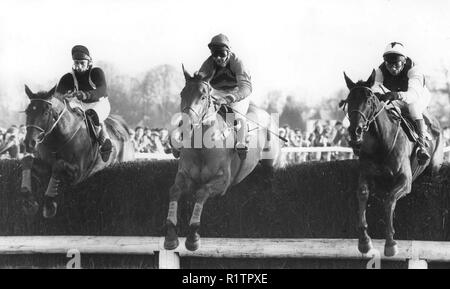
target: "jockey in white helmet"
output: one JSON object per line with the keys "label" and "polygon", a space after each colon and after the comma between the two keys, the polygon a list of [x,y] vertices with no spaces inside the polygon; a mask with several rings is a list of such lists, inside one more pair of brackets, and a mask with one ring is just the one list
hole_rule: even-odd
{"label": "jockey in white helmet", "polygon": [[109,158],[112,149],[112,145],[106,128],[104,123],[110,112],[110,103],[108,99],[106,82],[103,70],[97,67],[93,67],[92,63],[92,59],[87,48],[81,45],[77,45],[72,48],[72,58],[74,62],[71,72],[64,75],[60,80],[57,86],[56,92],[63,94],[73,92],[73,96],[77,97],[80,101],[82,107],[86,113],[93,119],[94,123],[97,127],[98,133],[98,141],[100,145],[100,151],[102,160],[106,162]]}
{"label": "jockey in white helmet", "polygon": [[382,101],[393,101],[396,106],[407,108],[411,116],[415,121],[417,126],[419,139],[418,138],[419,149],[417,154],[419,159],[424,161],[428,160],[430,156],[425,149],[426,144],[425,139],[430,137],[427,131],[426,125],[423,118],[423,113],[426,109],[430,101],[431,96],[425,84],[425,76],[420,66],[416,65],[406,54],[404,44],[397,42],[393,42],[388,44],[383,54],[384,61],[376,71],[375,83],[372,89]]}

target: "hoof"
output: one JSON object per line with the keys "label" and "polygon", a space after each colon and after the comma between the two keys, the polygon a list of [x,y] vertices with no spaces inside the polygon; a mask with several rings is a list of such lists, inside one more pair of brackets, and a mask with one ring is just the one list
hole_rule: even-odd
{"label": "hoof", "polygon": [[198,232],[199,228],[200,228],[200,224],[199,223],[197,224],[190,225],[189,232],[185,242],[185,248],[191,251],[194,251],[198,249],[200,245],[200,236]]}
{"label": "hoof", "polygon": [[56,215],[57,211],[57,203],[52,199],[54,198],[49,198],[47,197],[44,203],[43,214],[44,218],[52,218]]}
{"label": "hoof", "polygon": [[373,245],[371,239],[369,238],[368,240],[364,241],[359,240],[358,245],[358,250],[363,254],[367,254],[372,248],[373,250]]}
{"label": "hoof", "polygon": [[168,250],[172,250],[176,249],[179,245],[179,241],[178,238],[171,240],[169,240],[166,236],[164,243],[164,249]]}
{"label": "hoof", "polygon": [[188,239],[186,239],[185,244],[186,249],[190,251],[196,251],[200,246],[200,237],[198,240],[194,240],[192,241]]}
{"label": "hoof", "polygon": [[39,209],[39,204],[34,199],[30,198],[31,199],[26,199],[22,200],[22,206],[23,212],[27,215],[32,216],[36,215]]}
{"label": "hoof", "polygon": [[28,188],[24,187],[22,188],[21,189],[21,197],[22,195],[21,201],[21,205],[24,213],[27,215],[34,216],[32,215],[38,214],[37,213],[39,209],[39,205],[32,193]]}
{"label": "hoof", "polygon": [[385,246],[384,253],[385,256],[387,257],[391,257],[395,256],[398,252],[398,247],[396,243],[395,245],[391,246]]}

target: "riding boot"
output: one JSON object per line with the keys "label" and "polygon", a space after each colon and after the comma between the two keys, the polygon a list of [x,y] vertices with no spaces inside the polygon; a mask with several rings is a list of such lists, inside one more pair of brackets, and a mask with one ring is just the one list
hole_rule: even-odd
{"label": "riding boot", "polygon": [[423,119],[417,119],[416,122],[418,133],[418,139],[417,144],[418,142],[419,147],[417,151],[417,155],[418,161],[420,165],[424,165],[430,158],[430,156],[426,149],[428,147],[427,140],[431,139],[427,131],[427,128],[425,123]]}
{"label": "riding boot", "polygon": [[246,142],[247,130],[247,125],[245,119],[237,119],[238,123],[240,123],[240,126],[237,132],[237,141],[235,147],[236,150],[240,159],[243,160],[245,159],[247,155],[248,149]]}
{"label": "riding boot", "polygon": [[100,150],[101,157],[104,162],[107,162],[110,156],[112,149],[112,145],[108,132],[104,123],[100,123],[100,130],[98,134],[98,141],[100,145],[99,152]]}

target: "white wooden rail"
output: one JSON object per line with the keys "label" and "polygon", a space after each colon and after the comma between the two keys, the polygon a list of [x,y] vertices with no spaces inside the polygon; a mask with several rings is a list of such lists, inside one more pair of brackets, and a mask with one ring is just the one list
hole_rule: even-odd
{"label": "white wooden rail", "polygon": [[[353,153],[352,149],[348,147],[331,146],[329,147],[284,147],[281,149],[282,153],[305,153],[326,152],[342,152]],[[136,159],[151,159],[155,160],[174,159],[173,154],[157,153],[136,153],[135,155]],[[450,146],[443,149],[444,153],[450,152]]]}
{"label": "white wooden rail", "polygon": [[249,239],[227,238],[202,238],[200,249],[194,252],[186,250],[184,246],[185,238],[180,238],[180,245],[177,249],[168,251],[163,248],[164,237],[129,237],[107,236],[5,236],[0,238],[0,254],[29,254],[42,253],[65,254],[70,250],[78,250],[81,254],[99,254],[158,255],[159,268],[180,268],[180,257],[236,258],[298,258],[327,259],[350,259],[369,260],[379,256],[380,260],[407,261],[409,268],[427,268],[427,262],[450,262],[450,242],[418,241],[398,241],[399,253],[393,257],[384,257],[383,252],[384,240],[373,240],[374,250],[366,254],[361,254],[357,249],[357,240],[347,239]]}

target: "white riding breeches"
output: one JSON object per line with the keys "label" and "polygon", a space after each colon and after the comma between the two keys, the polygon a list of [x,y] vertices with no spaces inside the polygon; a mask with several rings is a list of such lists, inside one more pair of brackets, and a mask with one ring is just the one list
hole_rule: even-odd
{"label": "white riding breeches", "polygon": [[421,98],[409,104],[405,102],[400,100],[394,101],[395,105],[401,108],[407,108],[412,118],[412,119],[417,120],[423,119],[423,114],[426,110],[431,99],[431,95],[428,93],[424,93],[421,97]]}
{"label": "white riding breeches", "polygon": [[107,97],[101,97],[98,102],[93,102],[89,103],[81,102],[80,103],[84,111],[91,110],[95,111],[98,117],[100,124],[104,122],[109,115],[111,108],[110,103]]}

